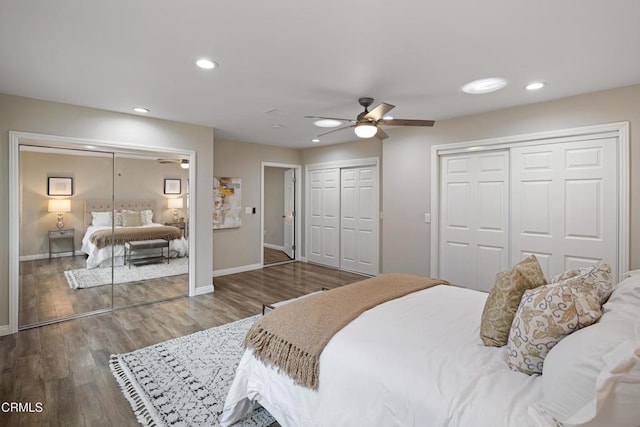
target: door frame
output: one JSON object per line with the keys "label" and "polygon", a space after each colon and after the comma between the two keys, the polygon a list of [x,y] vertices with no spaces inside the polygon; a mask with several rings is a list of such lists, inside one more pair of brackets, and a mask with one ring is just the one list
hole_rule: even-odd
{"label": "door frame", "polygon": [[[260,200],[261,205],[260,210],[260,263],[263,268],[265,267],[264,260],[264,234],[265,220],[264,216],[265,200],[265,167],[273,167],[285,169],[294,169],[296,174],[295,191],[295,200],[294,204],[295,214],[295,235],[294,242],[296,249],[294,252],[295,257],[292,261],[300,260],[301,236],[301,232],[302,228],[301,223],[301,215],[302,185],[300,181],[302,176],[302,166],[298,164],[293,164],[262,161],[261,164],[261,195]],[[280,264],[270,264],[268,266]]]}
{"label": "door frame", "polygon": [[618,262],[617,266],[619,279],[629,270],[629,212],[630,206],[629,121],[604,124],[524,134],[495,138],[476,140],[456,143],[435,145],[431,147],[431,197],[430,270],[429,275],[437,278],[439,273],[440,221],[439,215],[440,209],[440,156],[450,154],[501,149],[507,149],[514,147],[548,144],[552,140],[556,142],[564,142],[605,137],[612,137],[617,138],[617,156],[618,214]]}
{"label": "door frame", "polygon": [[[18,333],[19,295],[19,250],[20,228],[20,145],[24,144],[73,149],[88,150],[87,145],[95,147],[98,151],[102,148],[106,151],[121,150],[137,150],[188,156],[190,164],[189,177],[191,188],[189,196],[191,206],[197,206],[196,197],[196,152],[191,150],[150,146],[152,145],[112,141],[80,138],[16,131],[9,131],[9,294],[9,334]],[[189,296],[196,296],[196,257],[189,256]],[[197,235],[196,226],[196,209],[191,208],[189,214],[190,234]],[[195,254],[195,239],[189,239],[189,253]],[[98,309],[98,313],[104,311]]]}
{"label": "door frame", "polygon": [[380,196],[381,188],[380,183],[381,179],[380,174],[380,161],[379,157],[372,157],[368,158],[364,158],[344,160],[311,164],[305,166],[305,257],[309,252],[309,239],[307,238],[310,234],[310,219],[309,221],[310,212],[308,208],[310,205],[310,180],[309,176],[312,171],[323,169],[332,169],[336,168],[340,169],[369,166],[375,168],[377,180],[376,184],[377,186],[376,202],[377,206],[376,211],[378,213],[377,230],[378,238],[374,249],[375,253],[375,264],[374,268],[376,275],[380,274],[380,250],[381,230],[380,202],[381,198]]}

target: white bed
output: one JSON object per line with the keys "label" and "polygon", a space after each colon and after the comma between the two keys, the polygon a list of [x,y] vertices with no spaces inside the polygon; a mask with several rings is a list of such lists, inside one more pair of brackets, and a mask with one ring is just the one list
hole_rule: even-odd
{"label": "white bed", "polygon": [[315,391],[295,384],[287,375],[278,373],[253,357],[250,350],[245,351],[226,402],[221,425],[227,426],[245,416],[258,403],[265,407],[284,427],[315,426],[530,426],[528,407],[541,398],[541,378],[511,371],[506,364],[506,348],[485,347],[479,337],[479,321],[487,294],[451,286],[436,286],[380,305],[362,314],[333,337],[320,356],[319,390]]}
{"label": "white bed", "polygon": [[344,426],[496,427],[529,426],[640,427],[640,270],[627,279],[615,285],[598,321],[565,337],[551,349],[545,360],[542,375],[528,375],[510,370],[507,363],[507,347],[485,347],[479,336],[480,321],[487,294],[473,290],[443,285],[416,292],[377,306],[363,313],[332,337],[320,356],[319,385],[317,391],[294,384],[292,379],[257,360],[250,350],[246,350],[240,362],[221,417],[221,426],[228,426],[241,419],[258,405],[264,406],[283,427]]}
{"label": "white bed", "polygon": [[[88,269],[100,267],[108,267],[112,265],[124,265],[124,245],[111,245],[103,248],[99,248],[91,242],[90,238],[93,233],[100,230],[109,230],[112,228],[110,224],[106,225],[94,225],[92,213],[99,212],[110,212],[126,210],[131,211],[151,211],[151,217],[157,217],[156,201],[154,199],[122,200],[116,201],[115,205],[109,199],[87,199],[84,204],[84,226],[85,232],[82,241],[81,251],[88,255],[86,262]],[[179,239],[170,240],[169,245],[169,257],[182,257],[188,255],[188,242],[183,236]],[[141,226],[145,228],[152,227],[160,227],[163,225],[155,222]]]}

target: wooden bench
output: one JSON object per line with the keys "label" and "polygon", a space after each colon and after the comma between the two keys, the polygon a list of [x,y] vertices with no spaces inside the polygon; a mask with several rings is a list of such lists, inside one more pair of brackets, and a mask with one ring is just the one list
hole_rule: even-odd
{"label": "wooden bench", "polygon": [[[155,239],[151,240],[131,241],[124,244],[124,262],[130,268],[132,264],[137,265],[162,262],[166,259],[167,265],[169,262],[169,240],[159,239]],[[159,255],[155,255],[132,258],[135,251],[149,250],[147,249],[159,249],[161,250]],[[165,247],[167,250],[166,257],[164,254]]]}

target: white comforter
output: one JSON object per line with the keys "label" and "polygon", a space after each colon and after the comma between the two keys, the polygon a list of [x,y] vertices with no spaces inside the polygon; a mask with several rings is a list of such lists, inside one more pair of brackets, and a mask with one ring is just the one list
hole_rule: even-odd
{"label": "white comforter", "polygon": [[362,314],[333,337],[320,356],[319,391],[314,391],[294,384],[290,378],[263,364],[246,351],[241,361],[225,404],[221,425],[227,426],[242,418],[259,402],[285,427],[318,426],[526,426],[531,424],[528,415],[528,406],[541,398],[541,380],[539,376],[529,376],[511,371],[506,364],[506,348],[484,347],[479,337],[480,318],[487,293],[449,286],[437,286],[383,304]]}
{"label": "white comforter", "polygon": [[[81,251],[89,255],[86,261],[87,269],[99,267],[108,267],[112,265],[124,265],[124,245],[119,245],[107,246],[100,249],[90,241],[91,235],[96,231],[100,230],[111,229],[111,226],[92,226],[88,227],[82,241]],[[188,244],[185,238],[181,237],[180,239],[174,239],[169,242],[169,257],[182,257],[187,255],[188,249]],[[152,223],[141,227],[155,227],[162,226],[162,224]],[[112,247],[113,249],[113,258],[112,255]]]}

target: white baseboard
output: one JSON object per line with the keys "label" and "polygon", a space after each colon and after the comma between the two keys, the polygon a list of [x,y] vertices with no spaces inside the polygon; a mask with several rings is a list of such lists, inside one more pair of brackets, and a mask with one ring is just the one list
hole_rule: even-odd
{"label": "white baseboard", "polygon": [[263,246],[266,248],[282,251],[284,251],[284,246],[280,246],[266,243],[265,242]]}
{"label": "white baseboard", "polygon": [[209,285],[207,286],[197,287],[195,288],[195,292],[193,296],[197,296],[214,292],[214,287],[213,285]]}
{"label": "white baseboard", "polygon": [[[33,260],[48,259],[50,254],[46,253],[42,253],[44,254],[39,254],[20,256],[19,259],[21,261],[29,261]],[[60,252],[58,253],[53,253],[51,257],[53,258],[57,258],[73,256],[73,252]],[[77,250],[75,254],[78,254]]]}
{"label": "white baseboard", "polygon": [[255,270],[261,269],[262,266],[259,262],[258,264],[254,264],[235,267],[217,270],[214,270],[212,274],[213,277],[218,277],[238,273]]}
{"label": "white baseboard", "polygon": [[8,335],[11,333],[9,325],[1,325],[0,328],[0,336],[3,336]]}

